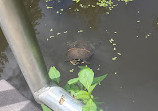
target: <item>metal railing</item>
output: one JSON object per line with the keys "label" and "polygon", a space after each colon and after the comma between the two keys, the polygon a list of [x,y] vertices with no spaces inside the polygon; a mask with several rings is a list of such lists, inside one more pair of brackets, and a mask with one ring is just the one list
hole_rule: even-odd
{"label": "metal railing", "polygon": [[[52,109],[56,111],[82,111],[82,108],[83,104],[79,101],[70,96],[65,90],[53,83],[50,83],[47,72],[45,64],[41,53],[37,42],[35,32],[27,16],[24,6],[21,1],[22,0],[0,0],[0,25],[7,40],[19,65],[22,72],[34,96],[34,97],[38,103],[47,105],[48,106]],[[59,101],[62,99],[64,99],[63,103],[61,105]]]}

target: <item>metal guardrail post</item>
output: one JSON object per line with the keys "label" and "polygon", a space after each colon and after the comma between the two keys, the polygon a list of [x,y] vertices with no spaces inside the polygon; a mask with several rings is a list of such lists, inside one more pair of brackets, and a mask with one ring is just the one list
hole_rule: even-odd
{"label": "metal guardrail post", "polygon": [[[38,45],[35,35],[35,33],[29,21],[27,16],[23,5],[20,0],[0,0],[0,25],[7,40],[10,46],[23,74],[35,98],[37,102],[46,104],[48,106],[52,109],[56,111],[82,111],[82,103],[73,98],[64,90],[58,86],[54,84],[49,85],[50,80],[49,80],[47,72],[44,61],[39,48]],[[62,105],[59,102],[62,98],[64,100]]]}

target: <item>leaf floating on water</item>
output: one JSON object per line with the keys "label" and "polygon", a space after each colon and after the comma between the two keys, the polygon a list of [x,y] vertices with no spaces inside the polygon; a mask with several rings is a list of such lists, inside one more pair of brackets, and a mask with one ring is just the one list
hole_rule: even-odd
{"label": "leaf floating on water", "polygon": [[77,3],[81,1],[79,0],[72,0]]}
{"label": "leaf floating on water", "polygon": [[55,12],[58,14],[59,14],[59,11]]}
{"label": "leaf floating on water", "polygon": [[62,33],[67,33],[69,31],[66,31]]}
{"label": "leaf floating on water", "polygon": [[63,11],[63,9],[59,9],[62,11]]}
{"label": "leaf floating on water", "polygon": [[115,42],[114,44],[113,42],[113,46],[116,46]]}
{"label": "leaf floating on water", "polygon": [[55,36],[50,36],[50,38],[53,38]]}
{"label": "leaf floating on water", "polygon": [[110,42],[111,43],[115,40],[112,38],[109,40]]}
{"label": "leaf floating on water", "polygon": [[117,73],[118,72],[115,72],[115,76]]}
{"label": "leaf floating on water", "polygon": [[121,55],[121,53],[116,53],[119,55]]}
{"label": "leaf floating on water", "polygon": [[83,30],[79,30],[78,33],[84,32],[83,31]]}
{"label": "leaf floating on water", "polygon": [[74,69],[70,69],[72,70],[69,70],[69,72],[74,72]]}
{"label": "leaf floating on water", "polygon": [[147,38],[151,36],[151,33],[149,33],[144,37]]}
{"label": "leaf floating on water", "polygon": [[113,50],[116,50],[116,47],[114,47]]}
{"label": "leaf floating on water", "polygon": [[107,12],[106,12],[107,15],[111,13]]}
{"label": "leaf floating on water", "polygon": [[57,33],[57,35],[60,35],[62,33]]}
{"label": "leaf floating on water", "polygon": [[138,20],[137,23],[140,23],[140,20]]}
{"label": "leaf floating on water", "polygon": [[92,5],[90,6],[94,8],[95,6],[96,5]]}
{"label": "leaf floating on water", "polygon": [[113,61],[117,59],[117,57],[113,57],[112,59]]}
{"label": "leaf floating on water", "polygon": [[97,68],[97,70],[100,70],[100,68]]}
{"label": "leaf floating on water", "polygon": [[47,9],[54,8],[52,7],[51,7],[47,6]]}
{"label": "leaf floating on water", "polygon": [[52,27],[50,30],[51,31],[53,31]]}

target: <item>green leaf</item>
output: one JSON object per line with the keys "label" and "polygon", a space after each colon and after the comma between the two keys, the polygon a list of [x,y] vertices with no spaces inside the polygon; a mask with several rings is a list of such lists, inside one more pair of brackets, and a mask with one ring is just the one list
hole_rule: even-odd
{"label": "green leaf", "polygon": [[60,78],[60,73],[54,66],[52,67],[51,67],[48,74],[49,74],[49,78],[58,84],[59,84]]}
{"label": "green leaf", "polygon": [[42,104],[41,103],[42,110],[45,111],[53,111],[46,106],[47,105]]}
{"label": "green leaf", "polygon": [[95,103],[94,103],[92,99],[89,99],[89,100],[85,106],[83,106],[82,111],[97,111],[97,107]]}
{"label": "green leaf", "polygon": [[83,85],[79,80],[77,83],[81,90],[83,90]]}
{"label": "green leaf", "polygon": [[81,90],[83,91],[79,91],[76,95],[76,99],[90,99],[90,96],[88,92]]}
{"label": "green leaf", "polygon": [[74,79],[70,79],[68,82],[69,85],[74,84],[78,82],[79,78],[72,78]]}
{"label": "green leaf", "polygon": [[106,78],[108,74],[106,74],[104,75],[99,77],[95,77],[92,84],[97,84],[102,81]]}
{"label": "green leaf", "polygon": [[67,92],[70,88],[70,85],[66,84],[67,85],[63,86],[63,90],[64,88]]}
{"label": "green leaf", "polygon": [[97,77],[93,79],[93,83],[92,84],[88,90],[88,91],[90,94],[99,83],[100,82],[104,80],[107,76],[107,74],[104,75],[99,77]]}
{"label": "green leaf", "polygon": [[82,70],[78,73],[79,79],[79,80],[87,90],[89,89],[93,81],[94,75],[94,74],[93,70],[87,67],[87,68],[80,69]]}
{"label": "green leaf", "polygon": [[90,87],[88,90],[89,94],[90,92],[90,95],[93,90],[98,84],[97,82],[96,84],[94,84],[91,86]]}
{"label": "green leaf", "polygon": [[81,69],[83,69],[87,68],[87,64],[86,66],[77,66]]}
{"label": "green leaf", "polygon": [[[74,93],[78,93],[80,91],[78,87],[74,85],[70,85],[70,88],[67,91],[70,92],[72,94],[72,93],[74,94]],[[76,94],[75,95],[76,95]]]}

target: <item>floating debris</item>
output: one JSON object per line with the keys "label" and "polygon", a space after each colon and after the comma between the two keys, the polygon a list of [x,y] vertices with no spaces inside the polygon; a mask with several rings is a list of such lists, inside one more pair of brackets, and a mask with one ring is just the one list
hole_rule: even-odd
{"label": "floating debris", "polygon": [[57,35],[60,35],[62,33],[57,33]]}
{"label": "floating debris", "polygon": [[138,38],[140,36],[137,35],[136,37]]}
{"label": "floating debris", "polygon": [[140,11],[137,11],[137,13],[140,13]]}
{"label": "floating debris", "polygon": [[59,14],[59,11],[55,12],[58,14]]}
{"label": "floating debris", "polygon": [[97,70],[100,70],[100,68],[97,68]]}
{"label": "floating debris", "polygon": [[66,31],[62,33],[67,33],[69,31]]}
{"label": "floating debris", "polygon": [[116,46],[115,42],[114,44],[113,42],[113,46]]}
{"label": "floating debris", "polygon": [[49,40],[47,37],[47,42]]}
{"label": "floating debris", "polygon": [[140,20],[138,20],[137,23],[140,23]]}
{"label": "floating debris", "polygon": [[55,36],[51,36],[48,38],[53,38]]}
{"label": "floating debris", "polygon": [[69,70],[69,72],[74,72],[74,69],[70,69],[72,70]]}
{"label": "floating debris", "polygon": [[151,33],[149,33],[144,37],[147,38],[151,36]]}
{"label": "floating debris", "polygon": [[112,38],[109,40],[111,44],[112,42],[113,44],[114,39]]}
{"label": "floating debris", "polygon": [[52,9],[54,7],[47,6],[47,9]]}
{"label": "floating debris", "polygon": [[51,0],[46,0],[46,2],[53,1]]}
{"label": "floating debris", "polygon": [[113,49],[115,52],[116,48],[116,47],[114,47]]}
{"label": "floating debris", "polygon": [[63,11],[63,9],[59,9],[62,11]]}
{"label": "floating debris", "polygon": [[113,61],[117,59],[117,57],[113,57],[112,59]]}
{"label": "floating debris", "polygon": [[79,9],[77,8],[73,11],[79,11]]}
{"label": "floating debris", "polygon": [[93,6],[93,8],[97,6],[93,5],[91,5],[92,8]]}
{"label": "floating debris", "polygon": [[79,30],[78,33],[84,32],[83,31],[83,30]]}
{"label": "floating debris", "polygon": [[117,34],[117,32],[114,32],[114,34]]}
{"label": "floating debris", "polygon": [[113,73],[116,75],[117,73],[118,72]]}
{"label": "floating debris", "polygon": [[117,53],[119,55],[123,55],[121,53]]}
{"label": "floating debris", "polygon": [[108,15],[111,13],[107,12],[105,13]]}
{"label": "floating debris", "polygon": [[50,30],[51,31],[53,31],[52,27]]}

